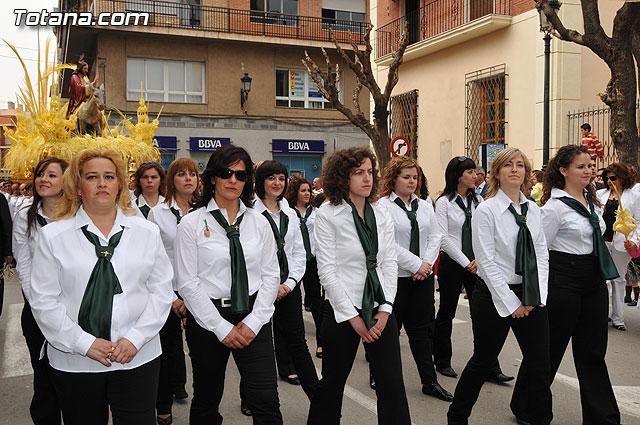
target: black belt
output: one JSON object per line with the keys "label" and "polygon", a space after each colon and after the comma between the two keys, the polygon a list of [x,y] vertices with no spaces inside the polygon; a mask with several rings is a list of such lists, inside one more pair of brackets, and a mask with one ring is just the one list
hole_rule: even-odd
{"label": "black belt", "polygon": [[[217,308],[222,309],[231,308],[231,298],[221,298],[219,299],[211,299],[212,302]],[[254,294],[249,297],[249,309],[252,310],[258,291],[257,290]]]}

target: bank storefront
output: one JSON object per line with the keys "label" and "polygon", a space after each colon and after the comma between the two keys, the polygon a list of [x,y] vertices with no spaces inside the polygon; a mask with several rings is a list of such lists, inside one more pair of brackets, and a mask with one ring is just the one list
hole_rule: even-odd
{"label": "bank storefront", "polygon": [[273,159],[282,162],[287,168],[290,175],[298,175],[307,178],[310,182],[316,177],[320,177],[322,170],[322,160],[325,153],[325,142],[322,140],[302,140],[272,139],[272,151]]}
{"label": "bank storefront", "polygon": [[231,138],[219,137],[214,138],[210,137],[189,137],[189,150],[191,159],[196,162],[200,175],[204,171],[210,156],[215,150],[223,146],[231,143]]}

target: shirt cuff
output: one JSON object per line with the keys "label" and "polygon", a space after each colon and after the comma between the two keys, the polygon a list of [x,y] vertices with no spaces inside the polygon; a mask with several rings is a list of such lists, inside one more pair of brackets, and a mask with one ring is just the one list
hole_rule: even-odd
{"label": "shirt cuff", "polygon": [[221,323],[219,323],[213,330],[214,333],[220,342],[226,338],[229,333],[230,333],[234,326],[229,322],[222,318]]}
{"label": "shirt cuff", "polygon": [[291,290],[292,291],[294,290],[297,284],[292,278],[288,278],[283,284],[289,287]]}
{"label": "shirt cuff", "polygon": [[134,345],[139,352],[140,350],[144,344],[145,340],[144,336],[134,329],[130,329],[124,337]]}
{"label": "shirt cuff", "polygon": [[423,260],[422,261],[419,257],[415,257],[413,260],[412,268],[409,271],[413,274],[417,273],[421,266],[422,266]]}
{"label": "shirt cuff", "polygon": [[387,312],[390,314],[392,313],[393,309],[393,308],[391,305],[387,304],[382,304],[378,309],[379,312]]}
{"label": "shirt cuff", "polygon": [[76,342],[75,346],[77,352],[85,356],[87,355],[87,353],[91,346],[97,338],[90,334],[82,330],[82,333]]}
{"label": "shirt cuff", "polygon": [[250,313],[242,320],[243,323],[253,331],[255,335],[259,335],[258,334],[261,329],[263,325],[260,321],[254,315]]}
{"label": "shirt cuff", "polygon": [[510,291],[510,292],[507,297],[503,298],[502,301],[504,305],[507,310],[509,315],[516,311],[522,304],[520,300],[517,296],[513,291]]}

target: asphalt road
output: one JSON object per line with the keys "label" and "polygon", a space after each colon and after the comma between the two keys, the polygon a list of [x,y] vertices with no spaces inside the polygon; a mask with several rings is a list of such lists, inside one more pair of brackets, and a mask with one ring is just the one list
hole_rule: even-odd
{"label": "asphalt road", "polygon": [[[2,409],[0,425],[17,425],[30,424],[28,409],[32,390],[32,374],[27,351],[20,327],[20,313],[22,309],[22,297],[16,279],[11,279],[6,282],[4,310],[0,318],[0,405]],[[610,327],[607,360],[610,374],[621,412],[623,424],[640,424],[640,356],[640,310],[628,306],[624,314],[628,332],[620,332]],[[363,352],[360,348],[345,392],[342,425],[376,425],[376,394],[368,386],[368,369]],[[415,365],[411,356],[406,335],[401,334],[404,376],[413,425],[445,424],[448,403],[423,395]],[[580,402],[576,374],[569,348],[552,388],[553,394],[554,424],[563,425],[581,424]],[[516,423],[508,408],[512,386],[487,383],[484,387],[470,419],[470,424],[487,425],[512,425]],[[472,352],[472,336],[467,301],[461,296],[453,333],[454,354],[452,365],[460,373]],[[301,388],[279,381],[279,390],[282,413],[286,424],[302,425],[306,423],[308,401]],[[253,421],[240,413],[238,391],[239,375],[233,361],[230,360],[226,380],[226,392],[220,408],[225,424],[250,425]],[[514,337],[511,333],[499,358],[504,372],[515,376],[522,358]],[[189,399],[174,403],[174,425],[188,424]],[[315,352],[314,328],[310,313],[304,313],[310,351]],[[456,379],[439,376],[442,387],[454,392]],[[187,390],[191,395],[190,365],[187,359],[189,380]],[[322,360],[314,358],[319,374]]]}

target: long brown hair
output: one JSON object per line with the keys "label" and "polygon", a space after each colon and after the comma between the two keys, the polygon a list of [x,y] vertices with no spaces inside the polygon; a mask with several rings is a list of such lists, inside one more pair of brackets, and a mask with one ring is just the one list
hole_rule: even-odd
{"label": "long brown hair", "polygon": [[294,209],[297,207],[298,198],[298,194],[301,186],[305,184],[309,186],[310,193],[310,197],[309,201],[305,206],[305,208],[313,204],[314,198],[312,190],[312,185],[306,178],[298,176],[292,176],[290,180],[284,197],[288,202],[289,206]]}
{"label": "long brown hair", "polygon": [[373,180],[371,192],[367,199],[370,202],[374,202],[377,196],[378,179],[377,166],[377,162],[373,153],[369,147],[351,147],[351,148],[335,151],[327,160],[323,168],[322,178],[323,184],[323,189],[326,196],[333,205],[338,205],[344,200],[349,199],[349,182],[353,169],[359,167],[365,159],[369,158],[372,165],[372,170]]}
{"label": "long brown hair", "polygon": [[35,181],[39,174],[44,172],[49,165],[55,163],[60,165],[63,175],[69,164],[63,159],[55,157],[47,157],[40,161],[35,168],[32,181],[34,189],[33,197],[33,201],[27,212],[27,227],[26,234],[29,238],[32,229],[36,222],[38,211],[38,206],[42,199],[35,185]]}
{"label": "long brown hair", "polygon": [[422,184],[422,175],[421,170],[417,163],[414,159],[406,157],[396,157],[389,162],[384,170],[381,185],[380,196],[389,196],[395,189],[394,184],[402,169],[411,168],[415,168],[418,176],[418,180],[415,192],[414,193],[420,198],[420,191]]}
{"label": "long brown hair", "polygon": [[524,180],[520,188],[520,192],[524,192],[527,188],[531,173],[531,163],[523,152],[517,148],[509,147],[499,153],[495,158],[491,165],[491,173],[489,179],[489,188],[485,199],[488,199],[496,195],[500,187],[499,176],[500,169],[508,162],[519,156],[522,157],[525,167],[525,175]]}
{"label": "long brown hair", "polygon": [[186,158],[178,158],[171,163],[168,169],[166,177],[166,186],[165,203],[170,206],[175,195],[175,190],[174,179],[177,173],[181,171],[191,172],[195,172],[196,176],[196,187],[192,195],[192,199],[190,201],[190,205],[192,205],[197,194],[199,185],[198,180],[198,166],[192,159]]}
{"label": "long brown hair", "polygon": [[[549,162],[543,177],[543,195],[541,199],[541,204],[545,204],[551,197],[551,192],[553,188],[564,189],[566,182],[559,168],[564,168],[568,169],[575,158],[581,154],[586,154],[590,155],[586,146],[582,145],[567,145],[560,148],[555,156]],[[588,192],[590,198],[596,206],[602,206],[596,196],[594,185],[590,183],[585,188]]]}
{"label": "long brown hair", "polygon": [[140,181],[142,177],[145,172],[151,169],[155,169],[159,175],[160,181],[159,190],[158,194],[164,197],[166,192],[166,174],[163,168],[159,164],[151,162],[144,162],[136,171],[134,175],[134,196],[139,197],[142,193],[142,189]]}

